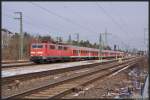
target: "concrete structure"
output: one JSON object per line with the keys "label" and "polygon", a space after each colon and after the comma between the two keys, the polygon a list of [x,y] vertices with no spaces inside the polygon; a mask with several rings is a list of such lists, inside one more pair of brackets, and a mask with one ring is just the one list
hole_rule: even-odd
{"label": "concrete structure", "polygon": [[145,82],[143,91],[142,96],[144,100],[147,99],[148,100],[149,96],[149,75],[148,75]]}

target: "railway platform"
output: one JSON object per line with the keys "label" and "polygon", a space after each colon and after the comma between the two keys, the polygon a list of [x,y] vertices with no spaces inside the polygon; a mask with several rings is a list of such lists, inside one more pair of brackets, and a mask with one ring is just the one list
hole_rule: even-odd
{"label": "railway platform", "polygon": [[52,70],[66,68],[80,66],[84,65],[88,65],[96,63],[105,62],[112,61],[114,60],[102,60],[104,61],[96,60],[87,60],[89,61],[84,61],[72,62],[58,63],[54,64],[40,65],[32,66],[32,64],[30,68],[30,66],[27,67],[23,66],[25,67],[13,68],[5,70],[2,69],[2,78],[7,77],[9,77],[19,75],[33,73],[39,72]]}

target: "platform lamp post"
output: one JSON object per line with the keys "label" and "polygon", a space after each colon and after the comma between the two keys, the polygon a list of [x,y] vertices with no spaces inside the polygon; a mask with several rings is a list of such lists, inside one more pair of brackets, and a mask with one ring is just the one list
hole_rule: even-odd
{"label": "platform lamp post", "polygon": [[69,39],[68,40],[69,44],[72,44],[71,34],[69,34]]}

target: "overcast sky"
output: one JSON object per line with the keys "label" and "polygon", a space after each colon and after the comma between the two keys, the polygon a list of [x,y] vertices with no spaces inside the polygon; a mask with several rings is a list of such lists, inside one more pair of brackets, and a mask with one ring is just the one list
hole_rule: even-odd
{"label": "overcast sky", "polygon": [[[4,28],[8,29],[13,32],[19,32],[19,20],[15,20],[14,17],[20,17],[16,14],[13,13],[19,11],[23,12],[23,31],[26,32],[36,35],[40,34],[41,35],[50,35],[55,38],[57,36],[61,36],[64,40],[68,39],[68,35],[71,34],[73,40],[77,39],[76,38],[76,34],[74,33],[79,33],[80,37],[80,40],[88,40],[93,43],[96,42],[98,43],[98,38],[100,33],[104,33],[107,28],[108,36],[107,41],[109,45],[113,46],[115,44],[119,45],[121,49],[127,47],[131,48],[146,49],[146,44],[144,44],[144,28],[148,28],[148,2],[32,2],[2,2],[2,28]],[[146,30],[145,35],[146,33],[145,38],[148,39],[148,30]]]}

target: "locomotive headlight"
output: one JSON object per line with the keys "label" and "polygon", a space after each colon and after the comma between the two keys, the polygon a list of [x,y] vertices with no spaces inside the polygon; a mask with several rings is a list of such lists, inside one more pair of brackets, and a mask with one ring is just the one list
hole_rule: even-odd
{"label": "locomotive headlight", "polygon": [[36,52],[39,54],[43,54],[43,52]]}
{"label": "locomotive headlight", "polygon": [[31,52],[31,54],[35,54],[35,52]]}

